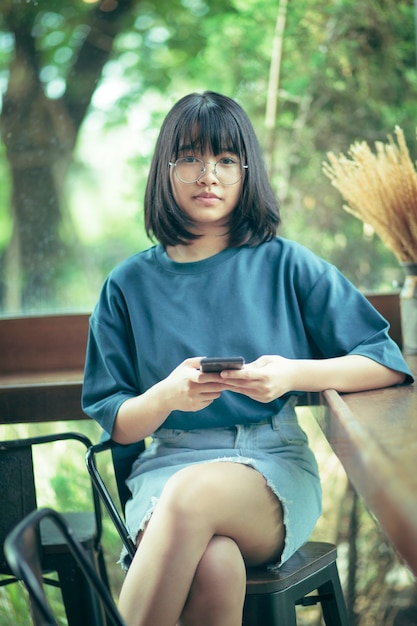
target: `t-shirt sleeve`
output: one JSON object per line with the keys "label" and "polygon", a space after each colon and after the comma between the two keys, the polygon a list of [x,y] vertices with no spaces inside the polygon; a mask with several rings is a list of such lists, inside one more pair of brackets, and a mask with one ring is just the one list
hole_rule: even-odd
{"label": "t-shirt sleeve", "polygon": [[413,383],[413,377],[402,355],[398,345],[389,337],[389,324],[372,305],[364,295],[342,274],[334,266],[328,265],[326,269],[320,276],[306,296],[304,302],[304,318],[306,327],[310,337],[316,346],[322,358],[327,358],[352,354],[366,356],[385,366],[406,374],[405,384]]}
{"label": "t-shirt sleeve", "polygon": [[86,355],[82,396],[82,408],[87,415],[97,421],[107,433],[112,434],[117,413],[122,403],[129,398],[139,395],[135,362],[132,354],[133,344],[130,335],[130,326],[127,313],[124,308],[124,299],[108,278],[104,286],[97,304],[90,319],[89,332]]}

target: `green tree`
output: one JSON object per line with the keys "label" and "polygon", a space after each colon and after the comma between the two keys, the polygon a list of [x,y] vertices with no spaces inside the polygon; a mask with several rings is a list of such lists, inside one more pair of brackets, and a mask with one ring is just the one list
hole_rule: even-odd
{"label": "green tree", "polygon": [[[237,98],[247,110],[265,146],[269,146],[265,124],[266,99],[275,25],[281,3],[268,0],[201,0],[145,2],[138,0],[108,0],[92,5],[82,1],[49,0],[41,6],[36,2],[8,1],[0,16],[0,62],[9,63],[7,87],[1,114],[1,130],[10,172],[0,193],[10,194],[14,235],[10,236],[10,223],[0,216],[0,224],[5,226],[0,239],[0,246],[7,246],[2,263],[8,287],[3,286],[3,300],[29,307],[40,296],[49,301],[73,264],[87,265],[70,221],[67,190],[68,168],[77,173],[72,154],[84,122],[94,109],[93,96],[98,85],[115,71],[128,86],[114,108],[106,112],[106,125],[126,125],[131,108],[154,92],[164,104],[149,111],[149,126],[156,130],[172,102],[190,90],[213,89]],[[320,170],[327,151],[345,151],[355,139],[384,140],[398,123],[414,143],[416,80],[413,0],[302,0],[288,0],[283,43],[275,126],[267,131],[273,136],[273,154],[265,155],[273,161],[272,182],[283,203],[283,234],[300,240],[341,267],[356,284],[366,287],[389,280],[393,259],[379,242],[364,239],[361,225],[341,210],[342,202]],[[149,154],[142,154],[136,162],[145,179]],[[102,254],[97,255],[103,267],[115,260],[110,250],[107,264]]]}
{"label": "green tree", "polygon": [[[156,77],[157,88],[162,91],[168,87],[170,80],[170,63],[178,63],[197,54],[204,43],[199,25],[204,15],[227,8],[227,3],[218,1],[210,4],[196,0],[187,4],[177,0],[146,3],[139,0],[102,0],[93,4],[79,0],[69,3],[64,0],[49,0],[41,5],[35,1],[4,0],[0,17],[0,36],[6,50],[1,60],[8,65],[7,88],[4,95],[0,119],[2,140],[5,147],[9,172],[12,233],[3,255],[3,299],[6,308],[30,308],[38,298],[52,303],[59,281],[65,279],[66,268],[79,257],[79,246],[67,212],[65,183],[80,130],[91,106],[93,95],[107,65],[119,63],[128,78],[133,57],[138,69],[130,97],[137,99],[151,76]],[[121,101],[119,109],[121,119],[126,102]],[[171,50],[167,45],[167,40],[171,40]],[[119,44],[114,45],[119,34]]]}
{"label": "green tree", "polygon": [[[104,65],[108,61],[116,35],[136,4],[135,0],[111,3],[110,0],[91,10],[84,2],[70,3],[59,0],[49,3],[48,10],[40,10],[37,2],[22,3],[11,0],[2,10],[2,26],[13,38],[13,50],[10,56],[9,77],[1,114],[1,132],[6,151],[10,172],[13,233],[4,258],[4,275],[14,279],[6,282],[5,297],[14,306],[20,299],[23,306],[30,305],[35,295],[48,298],[53,290],[54,280],[64,259],[68,259],[71,234],[63,241],[59,234],[64,210],[63,185],[76,139]],[[61,97],[48,97],[45,87],[60,83],[65,87]]]}

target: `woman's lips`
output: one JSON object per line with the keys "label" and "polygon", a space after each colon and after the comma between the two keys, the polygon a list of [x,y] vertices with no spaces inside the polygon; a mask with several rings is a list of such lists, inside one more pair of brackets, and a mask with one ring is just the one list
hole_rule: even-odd
{"label": "woman's lips", "polygon": [[200,198],[215,199],[219,199],[219,198],[216,194],[212,193],[204,192],[195,196],[195,197]]}
{"label": "woman's lips", "polygon": [[197,200],[197,201],[206,206],[212,206],[219,202],[221,200],[220,199],[216,194],[204,192],[193,197]]}

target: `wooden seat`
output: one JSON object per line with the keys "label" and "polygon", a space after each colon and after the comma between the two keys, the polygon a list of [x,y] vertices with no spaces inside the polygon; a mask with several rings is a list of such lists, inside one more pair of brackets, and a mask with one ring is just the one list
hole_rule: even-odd
{"label": "wooden seat", "polygon": [[320,603],[324,621],[327,626],[347,626],[347,614],[336,563],[337,553],[336,546],[330,543],[320,542],[308,542],[275,572],[271,572],[263,568],[250,568],[247,573],[247,585],[243,626],[295,626],[297,622],[296,613],[296,606],[309,606]]}

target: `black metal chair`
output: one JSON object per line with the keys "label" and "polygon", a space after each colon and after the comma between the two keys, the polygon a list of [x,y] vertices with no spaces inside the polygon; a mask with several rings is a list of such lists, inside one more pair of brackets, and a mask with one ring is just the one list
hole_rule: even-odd
{"label": "black metal chair", "polygon": [[58,626],[58,622],[55,618],[46,597],[43,584],[41,558],[42,549],[41,540],[42,525],[48,522],[49,527],[54,527],[74,559],[87,583],[94,590],[109,619],[108,623],[117,626],[126,626],[115,605],[107,586],[102,582],[83,547],[76,538],[72,529],[62,515],[50,508],[40,508],[31,513],[18,523],[6,538],[4,546],[5,555],[11,570],[17,579],[24,583],[29,594],[34,622],[43,626]]}
{"label": "black metal chair", "polygon": [[[0,541],[2,547],[0,551],[0,587],[17,581],[4,556],[3,547],[6,536],[24,517],[37,508],[33,447],[64,440],[78,442],[87,450],[92,444],[88,438],[78,433],[62,433],[0,442],[0,485],[2,497],[2,509],[0,519]],[[76,562],[61,535],[46,517],[41,523],[40,530],[42,549],[42,571],[46,574],[56,572],[57,577],[44,578],[46,583],[60,587],[69,626],[106,626],[106,618],[101,605],[91,588],[85,581]],[[94,569],[107,587],[109,586],[101,543],[102,523],[100,501],[96,491],[91,484],[92,502],[92,510],[75,511],[64,514],[66,520],[74,530],[75,535],[82,544]],[[47,455],[48,447],[40,449]]]}
{"label": "black metal chair", "polygon": [[[320,604],[325,626],[348,626],[347,614],[336,563],[337,554],[336,545],[322,542],[308,542],[301,548],[276,572],[270,572],[265,568],[250,568],[247,572],[247,584],[243,626],[297,626],[296,607]],[[144,442],[123,446],[115,443],[110,440],[93,446],[87,451],[86,460],[88,469],[93,482],[128,552],[130,559],[134,557],[136,547],[130,538],[124,522],[124,512],[126,501],[130,495],[125,482],[133,462],[144,447]],[[111,450],[120,505],[116,506],[97,467],[97,455],[107,450]]]}

